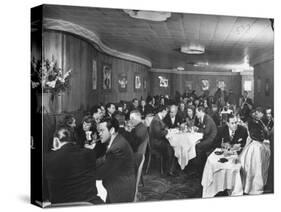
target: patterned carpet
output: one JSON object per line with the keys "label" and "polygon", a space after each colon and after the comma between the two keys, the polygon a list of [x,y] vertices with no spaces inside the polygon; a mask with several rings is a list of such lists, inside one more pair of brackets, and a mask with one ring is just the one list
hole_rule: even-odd
{"label": "patterned carpet", "polygon": [[140,182],[138,197],[138,201],[148,201],[171,200],[180,199],[193,198],[201,198],[202,194],[201,177],[193,171],[180,171],[178,176],[172,177],[164,175],[160,175],[160,173],[152,169],[148,174],[143,176],[144,182],[143,186]]}

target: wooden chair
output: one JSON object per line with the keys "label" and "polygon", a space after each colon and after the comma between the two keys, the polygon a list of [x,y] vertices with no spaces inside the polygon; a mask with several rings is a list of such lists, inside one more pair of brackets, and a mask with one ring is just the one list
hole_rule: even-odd
{"label": "wooden chair", "polygon": [[145,158],[146,157],[142,154],[138,153],[135,154],[137,154],[137,158],[141,157],[137,172],[136,184],[136,188],[134,198],[134,202],[137,202],[137,198],[138,190],[139,183],[142,176],[142,170]]}
{"label": "wooden chair", "polygon": [[[142,167],[140,168],[142,168],[145,160],[145,155],[149,142],[149,135],[140,145],[137,150],[137,153],[143,155],[143,159],[144,157]],[[142,170],[142,169],[141,170],[141,172],[140,179],[142,183],[143,186],[144,184]]]}
{"label": "wooden chair", "polygon": [[163,171],[163,157],[161,153],[153,149],[151,146],[150,140],[149,139],[148,146],[148,160],[146,170],[146,174],[148,173],[151,163],[151,159],[153,155],[155,158],[159,158],[160,160],[160,172],[161,174],[165,173]]}

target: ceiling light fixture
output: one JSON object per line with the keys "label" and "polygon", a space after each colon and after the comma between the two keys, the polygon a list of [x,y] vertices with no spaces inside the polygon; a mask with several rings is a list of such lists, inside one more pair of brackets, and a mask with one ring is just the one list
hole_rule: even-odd
{"label": "ceiling light fixture", "polygon": [[180,52],[182,53],[189,54],[204,54],[205,52],[205,48],[203,46],[199,46],[191,45],[189,46],[183,46],[180,48]]}
{"label": "ceiling light fixture", "polygon": [[162,12],[152,11],[134,10],[122,10],[126,13],[131,17],[133,18],[146,20],[158,22],[165,21],[170,17],[171,17],[171,13],[169,12]]}
{"label": "ceiling light fixture", "polygon": [[184,71],[184,67],[180,66],[176,68],[178,69],[176,70],[180,71]]}

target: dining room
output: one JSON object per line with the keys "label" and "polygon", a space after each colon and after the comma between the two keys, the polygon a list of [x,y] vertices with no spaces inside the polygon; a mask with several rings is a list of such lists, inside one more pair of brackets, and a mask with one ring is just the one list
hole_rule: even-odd
{"label": "dining room", "polygon": [[[68,131],[72,142],[80,139],[81,148],[96,149],[97,159],[102,158],[106,161],[109,149],[114,147],[114,139],[117,134],[125,138],[131,147],[128,151],[141,156],[135,176],[133,195],[124,202],[137,202],[225,196],[239,196],[257,194],[274,193],[273,167],[274,133],[273,127],[274,101],[274,19],[270,18],[228,16],[155,11],[55,5],[43,5],[32,9],[31,18],[31,82],[32,120],[31,131],[33,151],[40,148],[41,154],[58,153],[64,144],[59,133]],[[63,203],[55,200],[51,181],[58,172],[48,173],[48,167],[43,172],[43,200],[47,205]],[[116,202],[111,191],[104,182],[109,182],[102,174],[96,180],[98,194],[104,202]],[[115,126],[113,119],[118,121],[118,126],[109,129],[113,140],[105,141],[102,122]],[[141,137],[137,130],[141,124],[145,131]],[[86,124],[91,124],[91,128],[86,129]],[[42,120],[42,125],[38,124],[38,120]]]}

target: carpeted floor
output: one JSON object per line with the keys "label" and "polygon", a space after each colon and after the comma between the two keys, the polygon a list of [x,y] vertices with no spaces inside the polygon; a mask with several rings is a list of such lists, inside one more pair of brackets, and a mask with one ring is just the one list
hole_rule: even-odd
{"label": "carpeted floor", "polygon": [[180,199],[193,198],[201,198],[202,194],[201,179],[194,171],[181,171],[178,176],[172,177],[164,175],[160,175],[160,173],[155,170],[151,170],[149,173],[143,176],[144,182],[143,186],[140,182],[138,197],[138,201],[148,201],[171,200]]}

